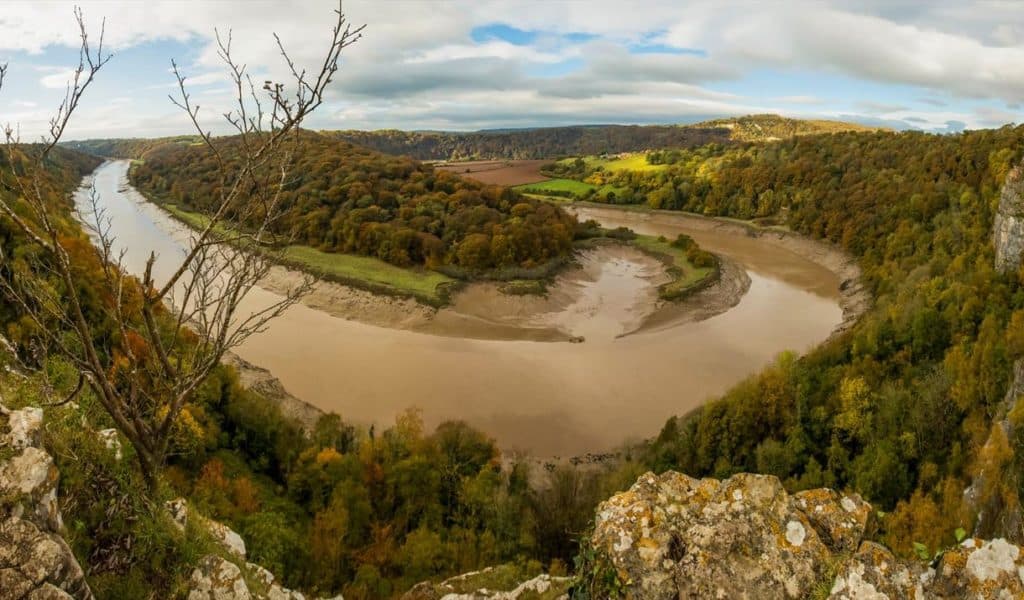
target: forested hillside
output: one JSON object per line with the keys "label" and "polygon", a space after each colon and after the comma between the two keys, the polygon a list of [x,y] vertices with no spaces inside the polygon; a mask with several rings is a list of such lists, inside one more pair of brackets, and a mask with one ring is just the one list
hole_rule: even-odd
{"label": "forested hillside", "polygon": [[395,130],[322,132],[326,135],[390,154],[410,156],[420,160],[523,159],[544,159],[570,155],[614,153],[672,147],[692,147],[715,141],[723,142],[729,140],[729,130],[725,128],[706,128],[651,125],[645,126],[600,125],[475,132],[410,132]]}
{"label": "forested hillside", "polygon": [[642,126],[604,125],[468,132],[410,132],[395,130],[322,132],[343,140],[390,154],[404,155],[423,160],[546,159],[566,156],[612,154],[671,148],[690,148],[713,142],[748,141],[762,141],[809,134],[848,131],[869,131],[875,128],[837,121],[792,119],[774,115],[750,115],[744,117],[721,119],[689,125],[650,125]]}
{"label": "forested hillside", "polygon": [[599,174],[654,207],[741,218],[763,217],[840,245],[857,257],[877,304],[853,330],[798,359],[785,354],[772,366],[690,416],[671,419],[649,449],[646,461],[657,470],[676,468],[691,474],[724,477],[744,470],[776,474],[797,490],[818,486],[851,487],[892,513],[882,520],[883,531],[894,548],[909,553],[913,541],[935,548],[954,542],[954,529],[973,525],[964,503],[964,488],[982,472],[987,473],[981,497],[996,500],[997,510],[1020,510],[1022,428],[997,451],[979,451],[992,429],[1009,382],[1011,361],[1024,356],[1024,272],[1003,277],[993,270],[992,224],[1001,184],[1024,147],[1024,128],[1007,127],[948,136],[913,133],[855,133],[802,137],[774,143],[674,151],[656,157],[667,169]]}
{"label": "forested hillside", "polygon": [[[488,186],[436,169],[409,158],[392,156],[336,140],[324,135],[307,133],[296,150],[290,182],[281,200],[286,214],[276,225],[278,234],[296,244],[305,244],[324,251],[374,256],[397,266],[457,267],[471,271],[499,268],[532,268],[566,255],[571,249],[575,220],[557,207],[519,195],[506,187]],[[145,161],[133,169],[132,182],[155,198],[196,212],[208,211],[216,199],[219,183],[214,155],[202,146],[170,143],[149,151]]]}
{"label": "forested hillside", "polygon": [[169,144],[192,145],[199,141],[198,136],[188,135],[162,138],[127,138],[95,139],[65,142],[61,146],[81,152],[104,158],[112,158],[123,159],[127,158],[144,159],[150,150]]}
{"label": "forested hillside", "polygon": [[[80,180],[102,162],[97,158],[84,154],[57,148],[51,154],[48,160],[47,178],[40,183],[46,191],[46,195],[53,199],[54,218],[71,236],[79,233],[79,226],[70,216],[71,207],[70,192],[78,187]],[[0,279],[11,282],[18,271],[30,268],[29,263],[35,262],[37,257],[23,235],[7,216],[0,214]],[[20,320],[20,315],[13,304],[0,294],[0,334],[16,343],[27,340],[33,327],[29,322]],[[7,152],[0,153],[0,193],[9,199],[19,196],[14,181],[9,175],[12,167]],[[24,155],[22,151],[15,149],[15,168],[20,168]],[[28,151],[37,151],[38,147],[29,147]]]}
{"label": "forested hillside", "polygon": [[773,114],[761,114],[729,118],[723,118],[706,121],[686,126],[694,128],[725,128],[729,130],[729,138],[734,141],[743,142],[779,140],[804,135],[811,135],[824,133],[857,132],[875,131],[879,129],[854,123],[819,119],[800,119],[788,118]]}

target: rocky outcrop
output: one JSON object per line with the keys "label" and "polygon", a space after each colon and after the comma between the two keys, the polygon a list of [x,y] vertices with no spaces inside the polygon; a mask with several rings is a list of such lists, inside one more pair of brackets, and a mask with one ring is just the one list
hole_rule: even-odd
{"label": "rocky outcrop", "polygon": [[419,584],[402,596],[402,600],[567,600],[571,579],[566,577],[556,577],[545,574],[524,578],[513,565],[502,565],[453,577],[440,583],[426,582]]}
{"label": "rocky outcrop", "polygon": [[[236,532],[222,523],[207,518],[201,515],[196,515],[196,519],[223,548],[237,557],[244,559],[247,555],[245,543],[242,537]],[[192,514],[184,497],[165,502],[165,509],[178,529],[184,532]]]}
{"label": "rocky outcrop", "polygon": [[[277,583],[272,573],[260,566],[253,563],[244,563],[244,570],[234,563],[220,556],[208,555],[201,559],[190,578],[187,600],[306,600],[306,596],[299,592],[285,588]],[[323,600],[345,600],[339,595],[332,598]]]}
{"label": "rocky outcrop", "polygon": [[[824,489],[789,495],[774,476],[742,474],[723,480],[693,478],[672,472],[661,475],[645,474],[628,490],[600,504],[590,544],[599,558],[591,569],[607,568],[630,598],[649,600],[685,598],[802,598],[821,593],[834,600],[924,598],[946,599],[961,598],[995,599],[1024,597],[1024,550],[1002,539],[987,541],[972,539],[944,553],[935,566],[898,559],[883,546],[862,540],[872,512],[871,506],[857,496]],[[600,575],[584,573],[584,578],[601,580]]]}
{"label": "rocky outcrop", "polygon": [[1024,251],[1024,175],[1021,165],[1013,168],[1007,176],[1003,186],[993,228],[993,241],[995,248],[995,268],[1001,272],[1015,271],[1020,268]]}
{"label": "rocky outcrop", "polygon": [[11,411],[0,405],[0,597],[7,599],[89,599],[94,598],[85,580],[83,571],[60,533],[63,528],[63,522],[57,501],[58,474],[52,458],[41,446],[42,411],[36,407]]}

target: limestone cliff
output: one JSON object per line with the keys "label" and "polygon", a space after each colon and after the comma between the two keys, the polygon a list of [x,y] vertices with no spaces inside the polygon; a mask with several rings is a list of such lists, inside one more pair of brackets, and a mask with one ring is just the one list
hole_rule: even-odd
{"label": "limestone cliff", "polygon": [[1024,254],[1024,171],[1020,165],[1010,171],[1004,183],[993,227],[993,240],[995,248],[995,268],[1001,272],[1016,271],[1021,265]]}

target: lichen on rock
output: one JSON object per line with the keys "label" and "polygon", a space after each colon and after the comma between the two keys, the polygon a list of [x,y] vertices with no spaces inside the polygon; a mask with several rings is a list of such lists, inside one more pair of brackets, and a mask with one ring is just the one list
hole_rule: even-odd
{"label": "lichen on rock", "polygon": [[770,598],[801,598],[821,579],[830,552],[809,520],[774,476],[743,474],[721,481],[710,479],[697,480],[671,471],[662,475],[645,474],[628,490],[599,505],[591,544],[608,559],[628,591],[635,598],[666,599],[683,597]]}
{"label": "lichen on rock", "polygon": [[0,477],[0,590],[0,598],[68,599],[87,600],[94,598],[86,582],[83,571],[69,547],[60,534],[63,528],[63,521],[57,500],[58,473],[51,456],[40,446],[43,414],[37,407],[11,411],[0,405],[0,458]]}
{"label": "lichen on rock", "polygon": [[[922,562],[899,559],[883,546],[863,539],[872,508],[858,496],[821,488],[789,495],[774,476],[739,474],[725,480],[695,479],[671,471],[660,476],[646,473],[629,489],[600,504],[590,545],[601,557],[594,564],[609,564],[628,598],[649,600],[687,598],[802,598],[825,592],[831,600],[889,600],[974,598],[981,600],[1024,598],[1024,549],[1000,538],[988,541],[972,539],[942,554],[934,568]],[[582,582],[593,574],[581,573]]]}

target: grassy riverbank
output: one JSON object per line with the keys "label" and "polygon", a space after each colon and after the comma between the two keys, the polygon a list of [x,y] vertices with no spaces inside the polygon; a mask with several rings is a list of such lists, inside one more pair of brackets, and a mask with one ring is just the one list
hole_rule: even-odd
{"label": "grassy riverbank", "polygon": [[714,283],[720,275],[720,267],[718,259],[712,255],[712,264],[708,266],[699,266],[692,261],[691,256],[686,249],[662,237],[638,235],[631,243],[636,247],[656,257],[663,262],[672,280],[659,287],[659,296],[665,300],[680,300]]}
{"label": "grassy riverbank", "polygon": [[[457,280],[441,273],[424,269],[411,269],[399,267],[373,257],[348,254],[324,252],[308,246],[290,245],[274,258],[285,265],[313,273],[325,279],[373,292],[404,297],[412,297],[430,306],[441,306],[447,303],[450,292],[457,284]],[[173,204],[161,204],[173,217],[194,229],[202,229],[209,219],[202,214],[185,210]],[[229,234],[227,230],[221,229],[221,233]]]}

